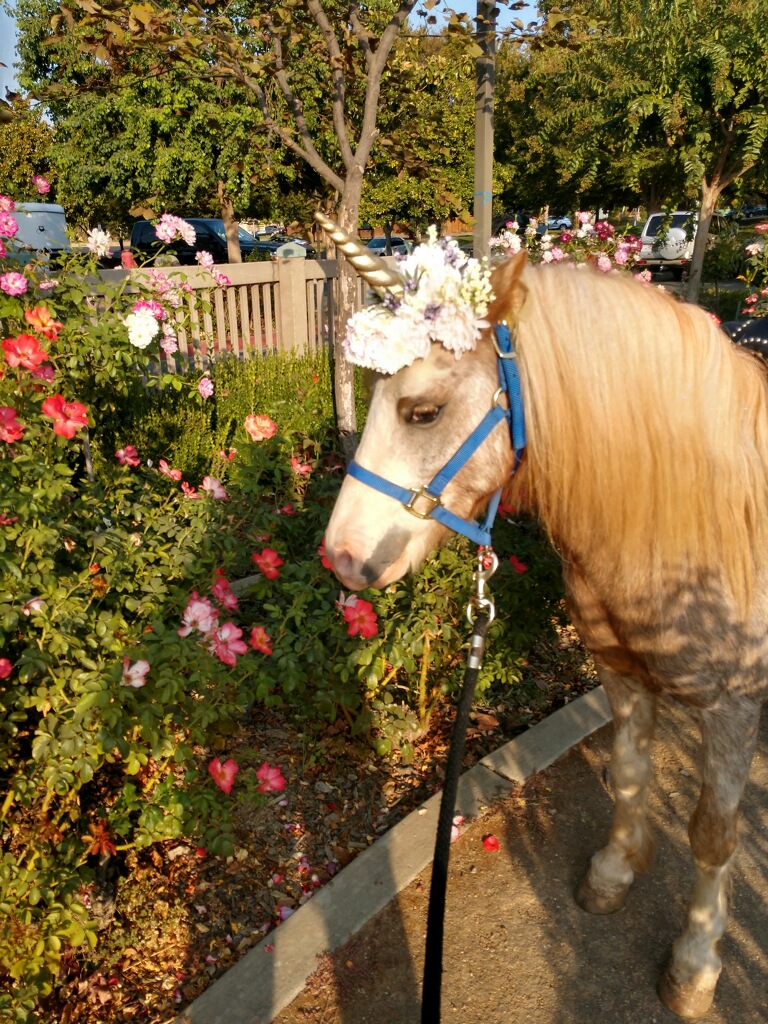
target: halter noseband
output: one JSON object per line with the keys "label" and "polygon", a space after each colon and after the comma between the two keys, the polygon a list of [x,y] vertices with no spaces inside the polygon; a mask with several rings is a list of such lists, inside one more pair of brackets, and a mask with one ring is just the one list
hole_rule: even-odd
{"label": "halter noseband", "polygon": [[[352,461],[346,469],[350,476],[399,502],[412,514],[421,520],[431,518],[483,547],[491,547],[491,530],[502,493],[501,487],[491,498],[483,524],[473,520],[465,520],[445,507],[441,501],[441,494],[452,479],[465,465],[499,422],[507,420],[514,454],[513,474],[519,463],[526,444],[526,434],[519,373],[509,327],[504,323],[494,327],[492,336],[497,355],[499,387],[495,394],[492,407],[455,453],[429,483],[418,488],[410,490],[393,483]],[[508,408],[504,408],[499,401],[502,394],[507,394]]]}

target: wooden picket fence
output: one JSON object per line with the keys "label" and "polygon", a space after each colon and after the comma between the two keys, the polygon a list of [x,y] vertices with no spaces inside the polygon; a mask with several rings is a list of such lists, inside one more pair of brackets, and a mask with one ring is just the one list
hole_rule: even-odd
{"label": "wooden picket fence", "polygon": [[[270,261],[223,265],[216,267],[231,281],[227,287],[216,287],[210,273],[199,267],[163,267],[162,271],[172,279],[179,274],[191,290],[186,299],[186,310],[179,312],[179,351],[166,361],[169,372],[191,369],[205,369],[214,360],[225,355],[234,355],[242,359],[278,353],[316,354],[323,351],[332,352],[337,310],[338,264],[337,260],[312,260],[301,258],[280,258]],[[149,280],[150,270],[105,270],[100,275],[105,281],[123,280],[129,274],[132,280]],[[363,303],[364,289],[361,281],[359,303]]]}

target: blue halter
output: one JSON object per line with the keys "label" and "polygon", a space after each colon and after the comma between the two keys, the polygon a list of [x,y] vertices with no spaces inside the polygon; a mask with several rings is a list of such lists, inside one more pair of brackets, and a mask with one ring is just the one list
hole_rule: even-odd
{"label": "blue halter", "polygon": [[[444,466],[427,485],[410,490],[393,483],[352,461],[346,469],[349,475],[399,502],[412,514],[420,519],[433,518],[454,532],[461,534],[480,546],[491,547],[491,530],[502,493],[501,488],[492,496],[484,521],[466,520],[449,510],[441,503],[440,496],[447,485],[468,461],[501,420],[508,421],[514,456],[514,471],[519,463],[526,444],[526,432],[518,367],[509,329],[505,323],[494,327],[499,385],[492,407],[466,440]],[[508,409],[499,404],[500,394],[507,394]]]}

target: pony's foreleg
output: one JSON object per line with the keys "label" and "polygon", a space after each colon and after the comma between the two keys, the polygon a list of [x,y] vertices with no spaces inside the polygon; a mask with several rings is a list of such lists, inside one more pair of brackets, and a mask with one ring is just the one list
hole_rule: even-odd
{"label": "pony's foreleg", "polygon": [[737,813],[749,770],[757,734],[760,710],[753,702],[724,698],[716,708],[702,712],[700,718],[703,745],[702,786],[700,797],[689,825],[689,838],[696,865],[695,882],[684,931],[674,944],[670,963],[659,984],[659,995],[665,1005],[680,1016],[691,1019],[699,1017],[706,1013],[712,1002],[722,964],[715,947],[725,929],[727,921],[727,882],[737,843]]}
{"label": "pony's foreleg", "polygon": [[651,750],[656,718],[656,698],[638,682],[601,667],[599,674],[610,704],[615,724],[615,738],[611,761],[611,772],[615,801],[614,817],[607,845],[593,856],[588,873],[577,888],[576,899],[580,906],[590,913],[605,914],[621,909],[636,872],[647,870],[652,860],[653,844],[647,825],[647,792],[652,773]]}

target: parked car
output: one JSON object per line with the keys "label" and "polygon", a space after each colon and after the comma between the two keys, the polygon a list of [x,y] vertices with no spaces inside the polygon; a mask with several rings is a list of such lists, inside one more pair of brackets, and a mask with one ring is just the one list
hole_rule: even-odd
{"label": "parked car", "polygon": [[557,230],[570,229],[572,226],[572,220],[567,216],[562,215],[558,216],[549,216],[547,223],[547,228],[550,230]]}
{"label": "parked car", "polygon": [[[409,255],[412,251],[413,247],[411,242],[399,236],[391,236],[391,254]],[[367,242],[367,247],[373,251],[375,255],[384,256],[390,254],[387,251],[387,241],[385,237],[375,237]]]}
{"label": "parked car", "polygon": [[[698,214],[691,211],[676,211],[671,214],[655,213],[648,218],[641,232],[642,249],[636,262],[636,266],[654,271],[670,270],[674,280],[681,280],[684,273],[692,257]],[[731,233],[733,229],[724,216],[714,215],[710,223],[710,235],[716,236],[722,233]]]}
{"label": "parked car", "polygon": [[739,220],[743,221],[764,220],[768,219],[768,206],[764,205],[747,205],[742,208],[739,214]]}
{"label": "parked car", "polygon": [[531,215],[526,212],[519,211],[517,212],[509,212],[493,217],[491,227],[493,236],[495,236],[505,229],[507,224],[511,222],[517,222],[519,231],[523,232],[531,219]]}
{"label": "parked car", "polygon": [[71,251],[64,208],[58,204],[30,202],[20,202],[15,204],[14,217],[18,225],[18,231],[15,237],[6,241],[7,248],[18,262],[27,262],[38,254],[45,253],[54,258],[57,256]]}
{"label": "parked car", "polygon": [[[196,253],[202,250],[209,252],[216,263],[229,263],[226,235],[223,219],[217,218],[208,218],[186,217],[186,221],[194,227],[196,236],[195,243],[189,246],[181,238],[168,245],[157,239],[154,224],[146,220],[141,220],[134,223],[131,233],[130,246],[136,256],[152,260],[160,255],[173,254],[181,265],[193,265],[197,262]],[[280,243],[259,241],[241,226],[238,231],[241,254],[244,259],[254,253],[272,253],[278,248]]]}
{"label": "parked car", "polygon": [[303,246],[306,250],[307,258],[313,259],[317,257],[317,250],[307,241],[303,238],[296,236],[292,236],[276,233],[270,236],[269,241],[270,244],[275,243],[277,247],[286,243],[294,243]]}

